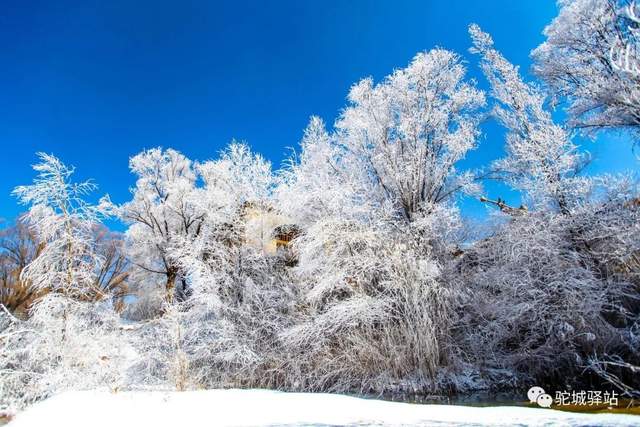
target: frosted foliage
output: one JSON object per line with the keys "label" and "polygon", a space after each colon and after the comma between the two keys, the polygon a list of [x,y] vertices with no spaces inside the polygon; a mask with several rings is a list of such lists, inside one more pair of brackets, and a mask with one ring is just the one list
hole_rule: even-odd
{"label": "frosted foliage", "polygon": [[281,175],[280,183],[276,191],[276,198],[279,205],[286,212],[300,225],[308,225],[328,215],[337,215],[344,216],[358,214],[349,209],[353,207],[350,201],[357,190],[352,183],[349,175],[343,171],[343,167],[340,148],[335,139],[335,135],[329,134],[322,119],[318,117],[312,117],[305,131],[300,146],[301,150],[297,158],[292,159]]}
{"label": "frosted foliage", "polygon": [[444,201],[457,191],[473,192],[475,188],[464,174],[457,173],[454,165],[475,147],[478,134],[477,119],[473,114],[485,103],[483,93],[464,80],[465,69],[457,55],[445,50],[436,49],[416,56],[408,67],[397,71],[376,86],[370,77],[353,86],[349,94],[350,105],[345,109],[336,125],[338,142],[345,153],[345,166],[350,167],[352,173],[363,173],[361,179],[368,187],[362,190],[371,199],[381,205],[388,203],[408,220],[426,204]]}
{"label": "frosted foliage", "polygon": [[313,116],[305,132],[299,157],[283,175],[285,185],[280,189],[280,199],[287,212],[304,222],[332,215],[359,220],[365,218],[372,220],[399,217],[410,220],[427,206],[450,200],[458,192],[477,193],[479,184],[469,172],[457,172],[455,165],[475,146],[478,135],[476,111],[484,104],[484,94],[464,79],[465,69],[457,55],[448,51],[437,49],[416,56],[408,67],[397,71],[378,84],[370,78],[361,81],[352,87],[348,98],[350,103],[337,121],[335,132],[329,133],[320,119]]}
{"label": "frosted foliage", "polygon": [[588,131],[609,128],[626,128],[636,132],[640,121],[640,74],[627,72],[617,69],[611,61],[611,52],[622,49],[628,43],[633,49],[633,60],[637,62],[638,35],[637,24],[630,20],[624,10],[631,3],[626,0],[563,0],[558,2],[559,14],[544,30],[546,40],[532,52],[535,73],[540,76],[559,99],[566,97],[570,119],[569,124]]}
{"label": "frosted foliage", "polygon": [[135,355],[120,330],[120,319],[108,302],[91,303],[79,302],[57,294],[49,294],[37,303],[28,321],[12,320],[10,325],[0,332],[0,410],[14,410],[33,402],[65,390],[91,389],[102,388],[116,390],[126,385],[127,367]]}
{"label": "frosted foliage", "polygon": [[494,48],[492,39],[476,25],[472,25],[469,30],[473,41],[473,52],[481,55],[481,67],[491,85],[491,95],[498,103],[492,112],[508,130],[506,145],[507,156],[494,163],[493,168],[497,174],[502,174],[516,188],[525,192],[536,206],[552,205],[556,208],[566,213],[580,200],[580,192],[588,190],[589,184],[587,179],[575,177],[586,159],[572,142],[568,133],[560,126],[554,123],[550,113],[544,109],[544,95],[534,86],[523,81],[520,76],[517,68],[510,63]]}
{"label": "frosted foliage", "polygon": [[137,154],[130,161],[130,169],[137,177],[136,186],[132,191],[133,199],[118,208],[119,215],[129,226],[126,233],[129,255],[134,265],[150,276],[159,275],[164,279],[166,290],[166,298],[170,299],[174,297],[176,282],[180,273],[179,268],[169,255],[170,249],[180,241],[193,239],[199,232],[205,216],[198,201],[198,193],[195,189],[196,174],[192,162],[176,150],[163,150],[157,148]]}
{"label": "frosted foliage", "polygon": [[57,291],[77,296],[88,296],[102,293],[96,284],[96,270],[102,259],[94,252],[94,226],[98,220],[100,208],[108,203],[108,199],[103,199],[101,206],[93,206],[83,201],[83,197],[96,187],[91,182],[73,183],[70,179],[75,169],[66,166],[56,157],[43,153],[38,153],[40,162],[32,167],[38,173],[32,185],[17,187],[13,192],[23,204],[30,206],[24,218],[30,228],[35,232],[39,244],[43,246],[41,254],[23,270],[22,275],[35,289]]}
{"label": "frosted foliage", "polygon": [[[305,311],[302,323],[286,330],[280,335],[289,351],[305,356],[295,360],[296,371],[306,373],[300,387],[317,390],[328,389],[337,391],[383,389],[392,385],[409,390],[440,387],[437,381],[438,368],[448,364],[443,350],[450,344],[447,337],[450,311],[450,294],[438,281],[440,268],[430,255],[430,236],[436,235],[435,224],[440,215],[432,213],[420,220],[414,215],[415,221],[409,224],[400,223],[375,226],[331,219],[319,220],[295,243],[300,258],[296,271],[304,290]],[[343,355],[336,359],[335,353]]]}
{"label": "frosted foliage", "polygon": [[459,226],[457,212],[451,205],[455,194],[477,192],[479,188],[473,175],[456,171],[456,165],[475,146],[478,135],[476,112],[484,105],[484,94],[463,80],[465,71],[458,56],[450,52],[437,49],[416,56],[408,67],[397,71],[378,84],[367,78],[353,86],[349,95],[349,104],[337,122],[335,132],[329,133],[320,119],[313,117],[305,132],[300,154],[285,172],[279,195],[285,212],[305,225],[305,233],[292,244],[300,262],[294,271],[303,288],[302,322],[279,334],[288,352],[305,356],[290,362],[304,378],[296,383],[298,387],[320,390],[383,389],[391,384],[413,390],[440,387],[437,369],[450,365],[444,350],[450,345],[449,334],[451,296],[439,280],[440,264],[433,252],[434,245],[440,250],[447,245],[436,241]]}
{"label": "frosted foliage", "polygon": [[198,171],[203,178],[209,199],[219,195],[223,198],[231,198],[228,202],[237,207],[248,201],[263,201],[268,198],[272,189],[273,179],[270,163],[258,154],[252,153],[246,144],[233,142],[222,152],[219,159],[198,165]]}
{"label": "frosted foliage", "polygon": [[637,364],[639,355],[637,344],[631,338],[638,320],[637,289],[639,281],[636,256],[640,247],[637,206],[631,209],[624,204],[630,194],[616,181],[605,180],[606,189],[593,204],[576,209],[571,216],[548,213],[532,214],[504,225],[490,240],[479,242],[463,256],[456,266],[463,284],[462,339],[467,351],[498,372],[519,372],[524,385],[531,380],[563,381],[580,376],[592,355],[618,354]]}
{"label": "frosted foliage", "polygon": [[269,240],[276,222],[270,198],[273,188],[273,179],[270,164],[260,156],[252,153],[245,144],[233,143],[216,159],[199,164],[196,169],[202,178],[203,186],[199,188],[198,207],[207,214],[196,238],[177,240],[168,253],[189,284],[191,291],[188,301],[176,306],[168,306],[162,319],[154,323],[170,333],[157,332],[156,326],[147,327],[144,354],[159,355],[144,363],[153,368],[153,376],[158,381],[168,381],[178,387],[199,387],[226,386],[230,384],[269,384],[269,373],[264,365],[270,356],[278,354],[275,334],[286,321],[285,314],[293,299],[292,285],[284,280],[287,274],[278,263],[278,258],[267,254],[260,242]]}

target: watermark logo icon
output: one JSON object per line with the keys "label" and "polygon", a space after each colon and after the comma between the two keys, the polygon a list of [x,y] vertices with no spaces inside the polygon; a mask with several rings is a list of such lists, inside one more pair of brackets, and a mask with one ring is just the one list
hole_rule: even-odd
{"label": "watermark logo icon", "polygon": [[528,390],[527,395],[531,403],[535,403],[544,408],[548,408],[553,404],[553,398],[548,394],[547,394],[543,388],[538,386],[534,386]]}
{"label": "watermark logo icon", "polygon": [[553,398],[548,394],[544,393],[539,396],[537,400],[537,404],[541,407],[546,408],[550,408],[553,402]]}
{"label": "watermark logo icon", "polygon": [[537,403],[537,399],[540,395],[545,394],[545,392],[543,388],[538,386],[534,386],[529,389],[527,395],[531,403]]}

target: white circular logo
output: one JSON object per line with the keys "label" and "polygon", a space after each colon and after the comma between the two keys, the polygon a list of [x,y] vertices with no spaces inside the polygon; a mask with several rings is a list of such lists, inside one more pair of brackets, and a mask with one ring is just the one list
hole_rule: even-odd
{"label": "white circular logo", "polygon": [[548,394],[545,393],[538,396],[537,400],[537,404],[544,408],[550,408],[553,402],[553,398]]}
{"label": "white circular logo", "polygon": [[529,388],[527,395],[531,403],[537,403],[538,397],[544,394],[545,394],[545,390],[542,387],[536,386]]}

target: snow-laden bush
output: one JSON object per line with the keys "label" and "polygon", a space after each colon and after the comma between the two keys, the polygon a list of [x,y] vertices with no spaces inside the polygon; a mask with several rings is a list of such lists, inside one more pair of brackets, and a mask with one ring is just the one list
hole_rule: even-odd
{"label": "snow-laden bush", "polygon": [[408,227],[404,230],[372,229],[352,223],[346,224],[319,222],[297,243],[300,254],[299,274],[305,290],[305,305],[301,322],[283,331],[280,336],[288,351],[294,355],[289,363],[299,377],[292,385],[296,388],[311,390],[352,391],[407,391],[414,392],[437,389],[437,376],[448,363],[447,353],[450,306],[449,290],[438,280],[439,266],[430,256],[428,246],[422,245],[420,239],[412,239],[418,232]]}
{"label": "snow-laden bush", "polygon": [[[213,268],[208,264],[199,264],[200,271],[190,276],[193,292],[186,302],[165,305],[162,317],[131,326],[132,338],[140,358],[130,373],[135,376],[131,383],[159,387],[175,387],[179,389],[227,387],[283,387],[284,383],[278,379],[283,373],[281,360],[284,356],[277,334],[291,323],[293,302],[295,298],[290,282],[278,280],[277,266],[269,275],[256,276],[259,271],[249,258],[249,253],[243,252],[242,266],[230,264],[230,270]],[[256,255],[255,261],[268,268],[267,260]]]}
{"label": "snow-laden bush", "polygon": [[[404,233],[385,231],[371,232],[333,224],[332,233],[319,233],[316,238],[304,237],[296,244],[299,251],[299,268],[292,271],[283,264],[249,247],[230,248],[220,245],[209,244],[207,262],[191,258],[183,251],[181,260],[188,263],[193,293],[186,302],[168,307],[161,318],[148,322],[134,331],[141,361],[132,372],[142,377],[133,382],[189,388],[210,387],[264,387],[293,390],[374,391],[394,390],[419,391],[436,388],[441,369],[449,364],[448,357],[449,294],[444,285],[437,281],[439,267],[434,261],[424,261],[428,248],[403,239]],[[314,250],[320,250],[324,256],[318,257]]]}
{"label": "snow-laden bush", "polygon": [[545,96],[536,86],[523,81],[517,69],[494,48],[492,38],[474,24],[470,29],[474,47],[472,51],[481,55],[481,66],[491,85],[491,93],[496,102],[494,114],[507,129],[506,156],[493,163],[497,175],[522,192],[533,208],[533,212],[522,211],[510,221],[506,221],[492,237],[474,244],[458,263],[462,293],[469,296],[462,300],[460,312],[464,319],[458,331],[468,356],[492,368],[514,372],[527,381],[534,379],[558,384],[589,381],[583,373],[587,366],[602,374],[600,357],[612,353],[636,364],[638,352],[629,336],[639,315],[637,257],[640,235],[638,227],[637,188],[630,179],[595,178],[579,176],[588,157],[580,154],[566,129],[554,123],[552,115],[545,107]]}
{"label": "snow-laden bush", "polygon": [[0,334],[0,409],[12,411],[49,396],[67,390],[104,388],[116,390],[124,386],[127,366],[135,356],[120,329],[120,318],[108,301],[92,303],[81,302],[53,293],[45,296],[34,305],[29,319],[25,321],[12,318],[9,325]]}
{"label": "snow-laden bush", "polygon": [[[640,250],[639,209],[619,199],[586,206],[575,210],[571,216],[551,213],[533,213],[507,222],[491,237],[474,245],[461,257],[456,266],[463,296],[459,308],[458,338],[465,353],[474,364],[501,372],[516,372],[524,385],[533,381],[563,384],[588,380],[584,369],[606,355],[616,354],[637,365],[639,353],[635,336],[640,309],[637,255]],[[637,389],[638,380],[631,380]]]}

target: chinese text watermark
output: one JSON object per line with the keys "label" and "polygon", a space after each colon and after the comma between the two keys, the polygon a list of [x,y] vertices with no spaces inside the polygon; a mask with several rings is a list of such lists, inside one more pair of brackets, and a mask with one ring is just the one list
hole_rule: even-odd
{"label": "chinese text watermark", "polygon": [[581,406],[596,406],[605,405],[611,407],[618,406],[618,394],[614,391],[583,390],[579,391],[555,391],[555,398],[546,393],[543,387],[535,386],[530,388],[527,394],[530,402],[538,404],[541,407],[548,408],[553,405],[558,406],[566,406],[570,405]]}

